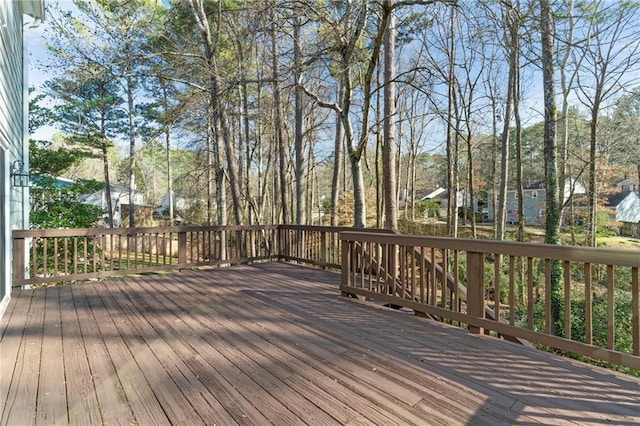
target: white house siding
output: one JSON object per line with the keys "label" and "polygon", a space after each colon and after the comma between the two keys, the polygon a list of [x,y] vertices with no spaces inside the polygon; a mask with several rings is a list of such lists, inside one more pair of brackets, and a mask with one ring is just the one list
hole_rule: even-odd
{"label": "white house siding", "polygon": [[2,178],[0,189],[0,219],[2,226],[0,233],[0,315],[3,313],[9,299],[11,284],[11,230],[28,227],[28,189],[12,188],[10,180],[11,165],[17,160],[24,161],[25,171],[28,167],[28,145],[25,139],[26,128],[25,81],[26,68],[23,38],[23,11],[37,18],[42,18],[44,9],[42,0],[0,0],[0,171]]}

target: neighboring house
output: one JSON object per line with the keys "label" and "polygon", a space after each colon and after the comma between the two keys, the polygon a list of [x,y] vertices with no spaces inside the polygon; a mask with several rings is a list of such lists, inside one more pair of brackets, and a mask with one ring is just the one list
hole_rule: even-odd
{"label": "neighboring house", "polygon": [[634,191],[638,192],[640,188],[638,184],[638,179],[636,178],[628,178],[623,180],[616,184],[616,186],[620,192],[623,192]]}
{"label": "neighboring house", "polygon": [[24,33],[37,25],[44,16],[44,0],[0,0],[0,170],[2,177],[0,189],[0,316],[4,312],[10,297],[12,268],[12,247],[11,230],[16,229],[28,228],[29,197],[28,184],[28,126],[27,77],[26,73],[28,57],[24,40]]}
{"label": "neighboring house", "polygon": [[[485,191],[480,191],[475,194],[472,207],[466,191],[464,190],[459,190],[456,199],[459,214],[461,214],[465,211],[465,207],[468,212],[486,213],[487,199],[486,201],[487,195]],[[442,187],[439,187],[431,191],[427,191],[426,195],[420,197],[421,201],[436,201],[440,206],[440,216],[445,216],[448,209],[448,191]]]}
{"label": "neighboring house", "polygon": [[[160,205],[156,207],[155,212],[155,216],[162,218],[168,218],[169,210],[169,192],[166,192],[161,199]],[[186,199],[178,195],[172,191],[173,204],[174,212],[174,217],[178,216],[177,212],[183,211],[188,207],[188,203]]]}
{"label": "neighboring house", "polygon": [[[128,189],[126,186],[118,184],[110,184],[110,195],[111,197],[114,220],[114,226],[119,227],[122,223],[123,215],[123,211],[127,210],[130,203]],[[102,189],[86,196],[81,199],[82,203],[97,206],[108,212],[108,207],[106,189]],[[145,206],[143,193],[134,190],[133,199],[134,206],[142,207]],[[109,215],[105,214],[103,219],[106,221]]]}
{"label": "neighboring house", "polygon": [[[528,181],[523,186],[523,215],[525,223],[533,225],[543,225],[546,208],[546,190],[544,180]],[[516,189],[510,188],[507,192],[506,208],[507,212],[507,223],[513,223],[517,222],[518,216],[518,193]],[[577,195],[582,195],[586,193],[585,187],[575,180],[565,182],[564,199],[565,204],[569,199],[569,197]],[[494,206],[488,205],[488,216],[490,221],[494,221],[495,215]]]}
{"label": "neighboring house", "polygon": [[444,188],[440,187],[437,188],[429,192],[421,198],[421,201],[438,200],[442,200],[446,199],[447,192]]}
{"label": "neighboring house", "polygon": [[640,211],[640,198],[636,192],[629,190],[612,194],[607,197],[606,207],[615,211],[615,221],[622,224],[618,231],[620,235],[635,237],[639,237]]}

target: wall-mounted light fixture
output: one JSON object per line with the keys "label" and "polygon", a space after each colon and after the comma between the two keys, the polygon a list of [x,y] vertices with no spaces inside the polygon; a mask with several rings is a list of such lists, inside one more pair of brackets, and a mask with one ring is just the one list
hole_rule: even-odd
{"label": "wall-mounted light fixture", "polygon": [[15,160],[12,164],[10,175],[11,181],[13,187],[29,187],[29,173],[24,170],[24,162],[20,160]]}

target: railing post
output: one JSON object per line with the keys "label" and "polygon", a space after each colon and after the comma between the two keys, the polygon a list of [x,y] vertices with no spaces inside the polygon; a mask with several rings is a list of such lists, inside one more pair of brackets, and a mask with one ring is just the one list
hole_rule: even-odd
{"label": "railing post", "polygon": [[178,265],[185,265],[187,262],[187,234],[183,231],[178,231]]}
{"label": "railing post", "polygon": [[[341,264],[341,281],[342,285],[346,287],[350,285],[351,261],[351,241],[343,240],[342,243],[342,251],[341,255],[342,259]],[[342,291],[342,296],[349,296],[348,292]]]}
{"label": "railing post", "polygon": [[[476,252],[467,252],[467,314],[477,318],[485,318],[484,303],[484,254]],[[469,325],[470,332],[478,334],[483,334],[485,329]]]}
{"label": "railing post", "polygon": [[12,248],[12,263],[13,267],[12,276],[12,286],[15,286],[16,282],[19,282],[25,279],[26,262],[25,255],[25,238],[14,238]]}
{"label": "railing post", "polygon": [[[324,265],[329,263],[329,255],[328,238],[329,232],[327,231],[323,231],[320,233],[321,237],[321,261]],[[324,269],[327,267],[323,265],[322,268]]]}

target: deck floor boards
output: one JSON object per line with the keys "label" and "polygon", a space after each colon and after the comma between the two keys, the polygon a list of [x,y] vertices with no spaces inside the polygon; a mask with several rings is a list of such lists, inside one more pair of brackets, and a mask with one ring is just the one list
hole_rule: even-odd
{"label": "deck floor boards", "polygon": [[268,263],[99,281],[78,285],[16,291],[0,323],[2,374],[0,381],[1,424],[86,424],[321,425],[462,424],[466,425],[527,424],[640,424],[640,379],[485,336],[472,335],[464,330],[371,303],[339,296],[339,274],[282,263]]}

